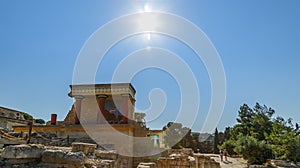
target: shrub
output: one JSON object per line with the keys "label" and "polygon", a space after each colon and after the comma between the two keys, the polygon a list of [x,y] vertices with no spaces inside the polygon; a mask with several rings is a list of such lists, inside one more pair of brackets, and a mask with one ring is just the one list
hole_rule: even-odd
{"label": "shrub", "polygon": [[234,151],[241,155],[244,159],[248,160],[248,164],[262,164],[266,162],[268,160],[266,159],[271,159],[273,154],[272,155],[272,150],[270,146],[263,141],[259,141],[253,137],[251,136],[243,136],[241,135],[236,142],[236,146],[234,149]]}

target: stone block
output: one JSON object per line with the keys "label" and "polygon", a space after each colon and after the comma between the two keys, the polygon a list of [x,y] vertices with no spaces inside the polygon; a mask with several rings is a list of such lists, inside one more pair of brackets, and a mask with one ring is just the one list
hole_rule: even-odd
{"label": "stone block", "polygon": [[95,144],[85,143],[79,142],[75,142],[73,143],[72,144],[72,152],[82,152],[86,155],[94,155],[95,149],[97,145]]}
{"label": "stone block", "polygon": [[145,167],[152,168],[156,168],[156,164],[154,162],[150,162],[144,163],[146,162],[141,162],[140,164],[139,162],[138,168],[144,168],[142,167],[147,168]]}
{"label": "stone block", "polygon": [[100,159],[115,160],[119,159],[118,158],[118,154],[112,151],[104,151],[96,150],[95,153],[95,158]]}
{"label": "stone block", "polygon": [[42,162],[46,163],[61,164],[79,165],[83,165],[86,158],[85,159],[85,155],[81,152],[70,152],[59,150],[45,150],[42,154]]}
{"label": "stone block", "polygon": [[37,159],[41,158],[42,154],[43,153],[45,149],[43,145],[37,145],[31,144],[33,145],[19,145],[9,146],[5,148],[2,154],[2,157],[8,159]]}
{"label": "stone block", "polygon": [[271,164],[274,166],[285,167],[290,167],[291,165],[291,163],[287,161],[283,160],[271,160]]}

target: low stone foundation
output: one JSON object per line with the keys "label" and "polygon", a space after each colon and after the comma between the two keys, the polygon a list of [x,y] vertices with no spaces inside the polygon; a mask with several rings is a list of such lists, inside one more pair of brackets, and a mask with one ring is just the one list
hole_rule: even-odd
{"label": "low stone foundation", "polygon": [[179,149],[175,154],[172,154],[167,157],[160,157],[157,162],[157,168],[170,168],[174,167],[187,168],[220,168],[220,163],[215,161],[215,160],[210,158],[209,156],[205,156],[201,154],[195,154],[186,149],[187,150],[181,150],[183,151],[181,154]]}
{"label": "low stone foundation", "polygon": [[79,142],[74,142],[76,143],[72,143],[72,152],[78,152],[82,151],[85,155],[89,156],[89,155],[93,156],[95,151],[96,146],[97,146],[96,144],[92,144]]}
{"label": "low stone foundation", "polygon": [[46,147],[42,145],[30,144],[32,145],[21,145],[9,146],[5,148],[2,152],[2,156],[0,162],[0,167],[7,168],[16,167],[33,168],[31,167],[40,168],[56,168],[60,167],[69,168],[95,168],[99,167],[110,168],[116,168],[120,167],[120,159],[119,155],[112,151],[107,151],[95,150],[96,144],[80,143],[73,143],[72,148],[66,147]]}
{"label": "low stone foundation", "polygon": [[96,144],[80,143],[73,143],[72,147],[58,147],[38,145],[37,144],[8,146],[2,152],[2,157],[0,161],[0,167],[6,168],[17,167],[28,168],[32,167],[41,168],[56,168],[60,167],[69,168],[96,168],[100,167],[107,168],[130,168],[134,167],[141,168],[208,168],[220,168],[220,164],[208,156],[192,153],[189,149],[177,150],[171,153],[173,151],[168,151],[169,155],[165,157],[161,157],[157,160],[149,161],[149,158],[145,157],[143,161],[141,157],[135,166],[131,166],[127,163],[134,160],[136,158],[131,158],[118,155],[115,151],[105,151],[96,149]]}

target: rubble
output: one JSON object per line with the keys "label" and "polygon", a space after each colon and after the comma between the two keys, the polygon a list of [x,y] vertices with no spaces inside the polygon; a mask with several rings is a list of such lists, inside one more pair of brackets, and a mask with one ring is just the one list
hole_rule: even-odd
{"label": "rubble", "polygon": [[18,145],[10,146],[6,147],[2,153],[2,157],[8,159],[30,159],[28,158],[35,159],[40,158],[45,149],[43,145],[38,145],[32,144],[34,145]]}
{"label": "rubble", "polygon": [[110,151],[104,151],[96,149],[96,144],[80,143],[72,143],[72,148],[68,147],[48,146],[37,144],[33,144],[25,145],[27,144],[19,145],[15,145],[7,146],[2,152],[2,156],[0,160],[0,167],[7,168],[13,167],[28,168],[32,167],[43,168],[55,168],[59,167],[70,168],[96,168],[100,167],[109,168],[117,168],[119,160],[118,154],[114,152]]}

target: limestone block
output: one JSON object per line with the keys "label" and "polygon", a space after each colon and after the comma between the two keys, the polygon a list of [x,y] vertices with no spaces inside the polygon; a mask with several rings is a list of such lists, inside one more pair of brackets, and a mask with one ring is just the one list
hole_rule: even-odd
{"label": "limestone block", "polygon": [[275,166],[284,167],[290,167],[291,165],[291,163],[284,160],[271,160],[271,164]]}
{"label": "limestone block", "polygon": [[249,168],[268,168],[263,165],[250,165]]}
{"label": "limestone block", "polygon": [[218,162],[214,161],[216,162],[211,162],[211,167],[216,168],[220,168],[221,167],[219,162]]}
{"label": "limestone block", "polygon": [[31,144],[33,145],[19,145],[9,146],[5,148],[2,154],[2,157],[8,159],[36,159],[41,158],[42,154],[43,153],[45,149],[43,145],[37,145]]}
{"label": "limestone block", "polygon": [[72,152],[82,152],[86,155],[94,155],[95,149],[97,145],[95,144],[85,143],[79,142],[75,142],[73,143],[72,144]]}
{"label": "limestone block", "polygon": [[106,166],[108,168],[114,168],[115,166],[115,160],[101,160],[101,164]]}
{"label": "limestone block", "polygon": [[47,163],[63,164],[78,165],[83,165],[85,160],[85,155],[81,152],[68,152],[60,150],[45,150],[42,154],[42,162]]}
{"label": "limestone block", "polygon": [[139,162],[138,168],[155,168],[156,166],[157,165],[153,162],[146,162],[148,163],[141,162],[140,164]]}
{"label": "limestone block", "polygon": [[112,151],[104,151],[96,150],[95,153],[95,158],[100,159],[116,160],[118,159],[118,154]]}
{"label": "limestone block", "polygon": [[152,168],[150,166],[140,165],[138,165],[137,168]]}

